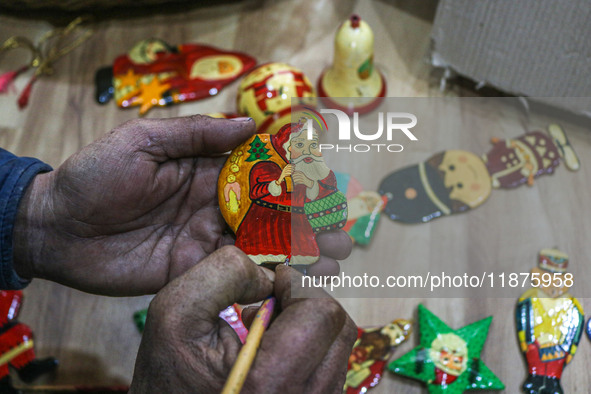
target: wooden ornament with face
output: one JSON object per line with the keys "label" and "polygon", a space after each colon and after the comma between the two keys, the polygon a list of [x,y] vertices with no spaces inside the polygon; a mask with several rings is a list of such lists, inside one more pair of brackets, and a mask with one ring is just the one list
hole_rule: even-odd
{"label": "wooden ornament with face", "polygon": [[393,220],[409,223],[417,223],[426,222],[438,217],[466,211],[480,205],[489,197],[491,190],[491,180],[483,160],[471,152],[460,150],[448,150],[434,155],[424,162],[395,171],[383,179],[379,188],[379,193],[388,199],[384,212]]}

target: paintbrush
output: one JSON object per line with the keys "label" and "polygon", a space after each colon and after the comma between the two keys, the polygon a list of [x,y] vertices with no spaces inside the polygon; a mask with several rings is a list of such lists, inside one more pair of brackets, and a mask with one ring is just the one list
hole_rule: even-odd
{"label": "paintbrush", "polygon": [[259,309],[252,323],[244,345],[241,349],[233,366],[221,394],[236,394],[240,392],[255,357],[264,333],[270,322],[273,312],[276,300],[271,296],[265,300]]}

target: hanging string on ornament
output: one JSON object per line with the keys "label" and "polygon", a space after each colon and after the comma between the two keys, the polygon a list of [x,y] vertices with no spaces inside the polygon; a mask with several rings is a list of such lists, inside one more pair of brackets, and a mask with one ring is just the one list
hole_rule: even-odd
{"label": "hanging string on ornament", "polygon": [[30,69],[35,70],[28,83],[21,93],[17,102],[20,109],[25,108],[28,104],[29,98],[34,84],[42,75],[52,75],[54,71],[54,63],[60,58],[64,56],[82,44],[91,37],[94,29],[82,26],[88,23],[91,18],[87,16],[83,16],[77,18],[63,28],[57,28],[46,33],[40,38],[36,45],[28,38],[20,36],[14,36],[7,39],[0,47],[0,53],[8,50],[22,48],[28,49],[32,54],[32,59],[28,64],[24,65],[17,69],[0,75],[0,93],[7,93],[13,85],[15,79],[20,75]]}
{"label": "hanging string on ornament", "polygon": [[39,63],[40,56],[37,49],[29,39],[17,36],[13,36],[6,40],[0,47],[0,53],[11,49],[24,48],[28,49],[32,54],[32,58],[29,63],[15,70],[7,72],[1,75],[0,76],[0,93],[6,93],[12,89],[14,80],[21,74],[26,71],[34,65]]}

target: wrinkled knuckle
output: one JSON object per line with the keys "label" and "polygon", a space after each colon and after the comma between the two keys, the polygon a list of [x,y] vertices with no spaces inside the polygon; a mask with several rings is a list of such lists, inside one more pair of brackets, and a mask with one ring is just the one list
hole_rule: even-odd
{"label": "wrinkled knuckle", "polygon": [[128,144],[134,146],[141,145],[146,138],[149,129],[147,120],[143,119],[133,119],[127,121],[119,126],[115,128],[111,131],[110,136],[112,138],[120,143]]}
{"label": "wrinkled knuckle", "polygon": [[143,128],[143,123],[145,123],[145,120],[139,119],[132,119],[126,121],[116,128],[113,130],[121,133],[139,130]]}
{"label": "wrinkled knuckle", "polygon": [[255,271],[255,266],[253,262],[239,249],[234,246],[228,245],[221,248],[220,251],[225,261],[225,264],[230,266],[228,268],[233,270],[241,275],[248,277],[252,276]]}
{"label": "wrinkled knuckle", "polygon": [[[293,382],[289,382],[288,376],[282,376],[275,374],[270,374],[267,368],[255,368],[250,370],[247,380],[241,392],[246,393],[276,393],[280,392],[284,394],[289,392],[293,392]],[[280,365],[281,361],[278,357],[271,357],[271,360],[265,364],[273,366]],[[290,391],[290,386],[292,390]]]}
{"label": "wrinkled knuckle", "polygon": [[347,315],[345,311],[341,305],[337,301],[332,298],[322,298],[315,300],[315,305],[313,306],[318,313],[326,320],[326,324],[330,324],[334,327],[342,327],[345,323]]}
{"label": "wrinkled knuckle", "polygon": [[166,302],[165,300],[165,296],[161,295],[162,294],[157,294],[151,301],[148,308],[148,315],[161,316],[167,312]]}
{"label": "wrinkled knuckle", "polygon": [[152,300],[148,308],[146,323],[156,327],[156,332],[161,333],[168,332],[174,328],[176,323],[171,305],[166,294],[157,294]]}
{"label": "wrinkled knuckle", "polygon": [[211,117],[206,115],[200,114],[194,114],[189,117],[192,122],[196,124],[202,124],[200,125],[206,124],[211,122],[214,118]]}

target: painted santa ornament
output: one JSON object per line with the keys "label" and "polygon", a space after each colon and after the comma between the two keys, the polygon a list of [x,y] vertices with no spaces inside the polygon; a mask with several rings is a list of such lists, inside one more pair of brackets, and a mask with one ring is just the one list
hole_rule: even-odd
{"label": "painted santa ornament", "polygon": [[516,310],[516,324],[519,343],[526,360],[529,374],[522,386],[522,392],[529,394],[545,393],[552,394],[563,394],[560,380],[564,367],[572,361],[578,346],[584,328],[584,311],[579,301],[568,293],[568,289],[572,286],[573,275],[566,273],[569,257],[564,253],[555,249],[545,249],[539,252],[538,261],[538,266],[532,270],[532,284],[539,286],[529,289],[519,299]]}
{"label": "painted santa ornament", "polygon": [[480,205],[489,197],[491,190],[491,181],[485,164],[482,159],[470,152],[459,150],[450,150],[436,154],[424,162],[398,170],[383,179],[379,187],[379,193],[388,199],[384,212],[393,220],[408,223],[417,223],[426,222],[439,217],[466,211]]}
{"label": "painted santa ornament", "polygon": [[238,90],[237,101],[237,112],[242,116],[247,116],[253,118],[257,125],[257,131],[261,133],[276,134],[283,125],[291,122],[292,109],[295,111],[306,106],[316,107],[316,93],[310,81],[302,71],[285,63],[267,63],[256,68],[244,77]]}
{"label": "painted santa ornament", "polygon": [[236,233],[236,246],[245,252],[255,263],[271,265],[288,262],[295,265],[307,265],[318,261],[319,251],[316,242],[316,233],[343,228],[347,219],[347,205],[345,196],[338,190],[334,173],[325,165],[319,148],[317,131],[313,129],[308,130],[310,122],[288,123],[275,135],[257,134],[232,151],[220,174],[218,188],[220,210],[228,225]]}
{"label": "painted santa ornament", "polygon": [[177,103],[197,100],[216,95],[225,86],[253,68],[256,64],[256,59],[243,53],[223,50],[200,44],[185,44],[172,46],[159,39],[147,39],[139,42],[126,54],[116,58],[112,67],[105,67],[98,70],[95,77],[96,91],[96,100],[102,105],[114,97],[119,107],[124,108],[139,106],[141,116],[155,106],[162,107]]}
{"label": "painted santa ornament", "polygon": [[419,319],[420,345],[416,348],[389,364],[388,369],[395,373],[424,382],[427,386],[429,393],[460,394],[470,390],[502,390],[506,387],[499,379],[481,360],[480,356],[492,321],[492,316],[455,330],[452,329],[424,306],[419,305]]}
{"label": "painted santa ornament", "polygon": [[320,75],[318,82],[318,94],[328,107],[339,109],[349,114],[356,112],[361,114],[369,112],[377,107],[386,92],[386,83],[384,78],[374,65],[373,61],[374,53],[374,36],[371,27],[357,15],[353,15],[340,26],[335,36],[333,64]]}
{"label": "painted santa ornament", "polygon": [[343,394],[357,394],[364,393],[378,384],[382,377],[387,362],[394,352],[395,348],[407,340],[411,333],[412,329],[412,324],[409,320],[399,319],[393,321],[385,326],[368,329],[358,328],[358,336],[349,359],[345,384],[343,390]]}

